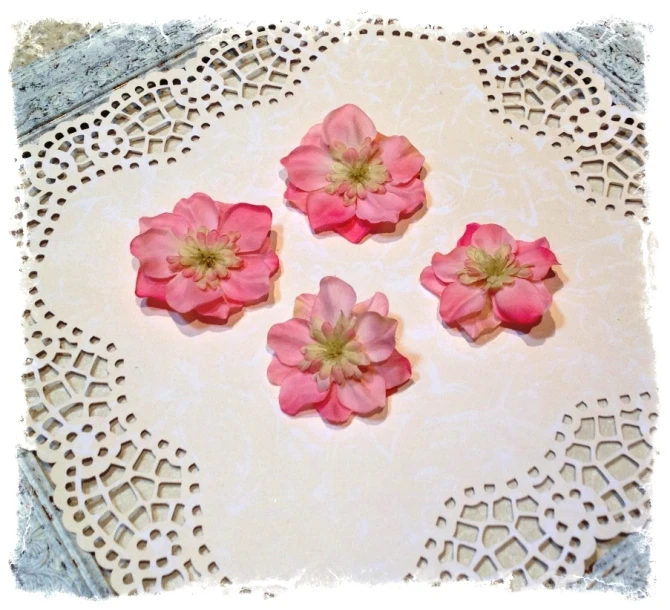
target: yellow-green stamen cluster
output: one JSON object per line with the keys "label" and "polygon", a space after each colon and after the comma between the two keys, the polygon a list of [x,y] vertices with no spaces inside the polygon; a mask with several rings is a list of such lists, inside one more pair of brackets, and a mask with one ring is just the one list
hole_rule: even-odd
{"label": "yellow-green stamen cluster", "polygon": [[304,358],[297,366],[302,370],[314,373],[319,389],[324,390],[330,386],[331,380],[340,383],[349,378],[361,379],[363,374],[360,367],[369,365],[370,361],[361,344],[357,341],[355,332],[356,318],[352,316],[348,317],[341,313],[334,327],[330,323],[317,319],[312,320],[310,324],[310,336],[314,342],[304,346],[301,350]]}
{"label": "yellow-green stamen cluster", "polygon": [[388,172],[383,164],[379,147],[367,137],[360,151],[349,147],[339,142],[330,148],[330,153],[334,161],[330,173],[326,177],[330,184],[324,190],[330,194],[342,194],[345,205],[351,205],[359,198],[364,199],[368,192],[384,194],[386,190],[383,184],[389,180]]}
{"label": "yellow-green stamen cluster", "polygon": [[238,249],[237,242],[240,233],[221,234],[214,230],[210,230],[202,227],[195,232],[191,231],[185,236],[177,256],[168,256],[167,261],[171,270],[177,272],[181,272],[184,277],[193,279],[201,290],[216,289],[221,279],[227,278],[231,269],[240,267],[244,261],[236,255]]}
{"label": "yellow-green stamen cluster", "polygon": [[530,277],[531,273],[529,265],[520,265],[511,253],[511,247],[506,243],[498,249],[494,254],[490,255],[482,249],[471,246],[466,249],[467,258],[464,264],[464,268],[459,274],[459,278],[462,283],[468,285],[480,283],[487,289],[496,290],[506,284],[510,284],[514,282],[515,277],[524,278]]}

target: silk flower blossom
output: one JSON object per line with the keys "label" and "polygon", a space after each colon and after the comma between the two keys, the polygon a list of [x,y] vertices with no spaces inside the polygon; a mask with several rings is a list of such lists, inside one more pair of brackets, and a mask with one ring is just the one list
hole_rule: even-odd
{"label": "silk flower blossom", "polygon": [[543,282],[553,266],[559,264],[546,238],[542,237],[532,242],[516,240],[502,227],[496,224],[484,224],[470,223],[455,247],[447,254],[435,253],[430,266],[426,267],[421,274],[420,280],[424,287],[440,298],[439,314],[446,324],[462,328],[474,341],[481,334],[502,325],[527,328],[536,325],[551,305],[553,297]]}
{"label": "silk flower blossom", "polygon": [[354,104],[347,104],[328,113],[321,124],[314,125],[302,139],[299,146],[280,161],[289,175],[285,198],[307,215],[311,227],[314,232],[335,231],[353,243],[358,243],[370,233],[392,230],[401,219],[409,217],[419,209],[425,200],[424,184],[419,175],[425,159],[405,136],[384,136],[378,132],[370,117]]}
{"label": "silk flower blossom", "polygon": [[130,245],[131,252],[139,261],[135,295],[160,301],[170,309],[183,314],[191,312],[206,321],[226,322],[231,314],[239,311],[245,306],[263,301],[268,298],[271,276],[278,271],[279,261],[271,245],[270,234],[272,214],[268,207],[246,203],[228,204],[215,201],[206,194],[196,193],[176,203],[173,212],[139,218],[140,234],[133,239]]}
{"label": "silk flower blossom", "polygon": [[292,416],[308,409],[316,409],[323,419],[333,424],[345,424],[354,414],[366,416],[382,410],[386,405],[388,393],[411,379],[410,361],[395,349],[397,321],[388,317],[389,305],[387,297],[378,291],[370,299],[357,303],[354,289],[339,278],[328,276],[321,280],[319,294],[302,294],[295,300],[294,317],[271,327],[268,334],[268,345],[274,352],[267,374],[271,383],[280,386],[279,401],[281,411]]}

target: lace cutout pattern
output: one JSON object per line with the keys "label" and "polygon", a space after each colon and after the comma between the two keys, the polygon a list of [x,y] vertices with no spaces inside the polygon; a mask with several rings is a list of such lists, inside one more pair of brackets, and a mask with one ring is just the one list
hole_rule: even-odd
{"label": "lace cutout pattern", "polygon": [[513,588],[541,584],[554,588],[561,577],[582,576],[586,563],[596,549],[596,540],[609,540],[620,534],[642,528],[648,519],[650,504],[648,489],[653,455],[651,443],[658,412],[648,392],[635,396],[624,395],[615,400],[600,399],[591,404],[581,402],[563,416],[562,422],[541,463],[510,481],[466,489],[456,497],[448,498],[436,520],[434,532],[425,544],[425,552],[417,563],[418,572],[409,578],[429,579],[437,582],[455,580],[501,580],[509,575]]}
{"label": "lace cutout pattern", "polygon": [[452,42],[471,58],[478,70],[491,113],[500,117],[504,123],[531,134],[559,151],[576,189],[589,205],[597,206],[609,212],[638,217],[648,223],[643,186],[647,144],[644,134],[645,124],[626,107],[614,105],[601,77],[587,64],[551,45],[545,44],[535,35],[507,36],[480,31],[467,33],[465,37]]}
{"label": "lace cutout pattern", "polygon": [[[55,490],[54,501],[63,511],[64,525],[77,535],[79,547],[94,554],[98,564],[110,573],[111,585],[117,593],[133,593],[172,588],[181,583],[197,580],[205,570],[211,574],[218,572],[217,564],[209,559],[200,522],[201,509],[198,499],[198,468],[184,450],[139,428],[123,389],[125,360],[114,344],[105,344],[99,337],[91,337],[52,316],[38,325],[28,309],[25,320],[29,356],[24,379],[28,403],[27,434],[34,441],[40,459],[53,464],[52,477],[61,483]],[[38,312],[41,306],[39,299],[33,304]]]}
{"label": "lace cutout pattern", "polygon": [[318,35],[274,25],[239,34],[234,32],[209,42],[184,69],[149,74],[120,88],[95,114],[65,123],[21,151],[24,188],[22,209],[18,214],[17,245],[24,248],[24,279],[29,299],[24,317],[27,353],[24,381],[28,403],[27,434],[41,459],[54,465],[54,478],[65,483],[56,486],[55,502],[64,512],[65,527],[76,533],[79,546],[95,554],[97,563],[108,572],[115,592],[128,594],[169,589],[203,578],[228,584],[205,543],[198,497],[198,469],[185,450],[136,427],[136,420],[123,389],[123,359],[112,342],[108,344],[57,318],[38,295],[39,267],[60,215],[58,211],[79,188],[112,172],[175,161],[197,143],[200,132],[227,113],[294,95],[293,89],[325,47],[315,47]]}
{"label": "lace cutout pattern", "polygon": [[455,36],[445,35],[441,29],[407,30],[389,21],[378,19],[359,24],[333,26],[332,32],[326,33],[332,43],[351,36],[406,37],[448,44],[455,46],[471,61],[478,71],[482,91],[493,115],[498,116],[504,124],[537,137],[539,145],[556,149],[566,174],[573,180],[575,189],[588,205],[628,217],[637,217],[648,223],[647,207],[644,195],[644,167],[647,156],[647,142],[644,134],[645,126],[641,119],[624,106],[614,105],[602,79],[591,66],[545,42],[537,35],[508,35],[487,31],[469,31]]}

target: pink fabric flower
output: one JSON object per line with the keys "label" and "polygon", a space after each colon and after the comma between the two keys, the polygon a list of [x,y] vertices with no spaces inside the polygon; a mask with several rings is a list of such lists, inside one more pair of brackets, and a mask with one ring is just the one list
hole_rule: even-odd
{"label": "pink fabric flower", "polygon": [[302,294],[296,299],[293,319],[272,326],[268,334],[268,345],[275,352],[268,369],[268,377],[271,383],[281,386],[279,400],[281,410],[292,416],[306,409],[316,409],[324,420],[334,424],[342,424],[348,421],[353,413],[366,416],[385,408],[388,392],[409,380],[411,376],[411,363],[395,349],[397,321],[387,317],[389,306],[386,295],[378,292],[365,301],[356,304],[356,294],[351,286],[336,277],[329,276],[321,280],[319,294]]}
{"label": "pink fabric flower", "polygon": [[494,329],[501,324],[516,327],[528,327],[536,325],[552,303],[552,296],[543,282],[553,265],[559,264],[545,237],[532,242],[516,240],[501,226],[494,224],[481,225],[471,222],[457,243],[457,247],[447,254],[434,253],[431,265],[423,270],[420,278],[422,285],[440,298],[440,316],[448,325],[460,327],[474,340],[483,332]]}
{"label": "pink fabric flower", "polygon": [[182,314],[193,312],[197,317],[225,322],[230,315],[249,305],[266,299],[269,293],[270,277],[278,271],[279,261],[272,248],[269,235],[273,215],[268,207],[245,203],[227,204],[214,201],[206,194],[196,193],[190,197],[179,201],[172,212],[139,219],[140,234],[131,241],[130,250],[140,263],[135,294],[165,303],[167,307]]}
{"label": "pink fabric flower", "polygon": [[301,141],[300,145],[280,161],[289,175],[285,198],[307,215],[312,229],[316,232],[335,231],[351,242],[358,243],[371,232],[390,231],[403,218],[410,216],[419,209],[425,200],[424,186],[419,174],[425,159],[405,136],[386,136],[379,134],[370,118],[358,106],[347,104],[329,113],[321,123],[311,128]]}

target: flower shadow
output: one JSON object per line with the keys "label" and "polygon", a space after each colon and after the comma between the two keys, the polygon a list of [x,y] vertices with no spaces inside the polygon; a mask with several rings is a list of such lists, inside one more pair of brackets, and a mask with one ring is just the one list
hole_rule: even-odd
{"label": "flower shadow", "polygon": [[[335,424],[323,419],[317,410],[313,408],[306,409],[290,417],[298,419],[320,419],[327,428],[334,430],[340,430],[348,428],[357,419],[367,425],[378,425],[384,422],[392,410],[393,396],[408,389],[414,385],[420,378],[417,371],[417,366],[421,359],[418,354],[407,353],[403,348],[402,352],[408,359],[412,367],[412,377],[403,384],[394,388],[386,393],[387,397],[386,403],[384,407],[377,410],[366,415],[361,415],[352,413],[351,417],[345,422],[341,424]],[[266,345],[266,350],[273,355],[275,353]]]}
{"label": "flower shadow", "polygon": [[[397,224],[389,223],[379,223],[373,230],[362,242],[370,240],[380,243],[388,243],[397,241],[409,230],[410,226],[421,220],[432,206],[432,197],[430,193],[426,191],[426,198],[419,208],[411,214],[400,215],[400,219]],[[420,172],[419,177],[423,182],[431,168],[426,162]]]}
{"label": "flower shadow", "polygon": [[[470,347],[477,349],[483,347],[504,332],[516,334],[529,346],[535,346],[542,345],[546,340],[554,335],[557,329],[563,326],[564,318],[554,301],[551,307],[536,325],[528,326],[504,324],[490,330],[484,331],[475,341],[459,328],[450,326],[442,320],[438,313],[435,317],[451,336],[464,338]],[[567,280],[567,278],[561,269],[557,272],[551,269],[544,282],[552,296],[562,288]]]}
{"label": "flower shadow", "polygon": [[[224,322],[217,318],[198,315],[192,312],[182,314],[170,309],[166,303],[152,298],[136,298],[142,313],[149,317],[153,316],[168,317],[172,318],[180,332],[188,337],[196,336],[205,332],[225,333],[231,331],[234,327],[243,317],[247,313],[271,307],[279,300],[280,296],[278,281],[283,272],[281,261],[278,270],[270,279],[270,283],[268,296],[249,303],[241,310],[229,316],[228,320]],[[270,233],[271,247],[276,253],[278,245],[281,241],[281,228],[273,227]],[[135,258],[132,265],[136,272],[139,265]]]}
{"label": "flower shadow", "polygon": [[387,392],[387,400],[386,404],[383,408],[364,416],[357,416],[363,424],[376,426],[383,423],[391,413],[393,409],[393,396],[410,388],[416,383],[416,379],[414,377],[414,368],[413,370],[413,377],[403,384]]}
{"label": "flower shadow", "polygon": [[[368,425],[378,425],[384,422],[393,410],[393,397],[398,394],[407,390],[420,380],[420,376],[418,372],[418,365],[421,360],[421,355],[409,352],[403,347],[401,353],[410,361],[412,372],[410,379],[403,384],[394,388],[387,392],[387,398],[386,405],[382,408],[366,416],[358,416],[362,422]],[[398,320],[398,334],[402,336],[401,320]]]}
{"label": "flower shadow", "polygon": [[398,223],[394,225],[393,223],[381,223],[375,227],[371,233],[363,239],[361,243],[370,240],[380,243],[390,243],[399,240],[409,230],[410,226],[422,219],[428,211],[430,194],[427,194],[426,199],[416,211],[409,215],[401,215]]}
{"label": "flower shadow", "polygon": [[[426,214],[432,205],[432,198],[430,193],[426,193],[426,198],[422,203],[414,212],[407,214],[401,214],[398,223],[386,222],[374,225],[369,234],[364,237],[359,243],[364,243],[370,240],[380,243],[390,243],[398,240],[409,230],[410,226],[422,219]],[[326,239],[338,235],[337,231],[331,230],[324,230],[317,232],[310,228],[313,236],[317,239]],[[296,205],[284,197],[283,201],[286,207],[294,213],[299,214],[306,217],[306,214]],[[288,174],[284,168],[277,174],[288,189]],[[423,181],[430,170],[429,164],[425,163],[419,174],[420,179]]]}
{"label": "flower shadow", "polygon": [[416,383],[417,378],[414,371],[415,363],[414,359],[409,358],[412,363],[413,371],[413,377],[402,385],[395,388],[387,392],[387,400],[384,407],[366,415],[361,415],[352,413],[351,417],[345,422],[341,424],[335,424],[323,419],[317,410],[313,408],[307,409],[289,417],[293,419],[320,419],[326,427],[333,430],[340,430],[348,428],[357,419],[367,425],[378,425],[384,422],[391,412],[392,398],[397,393],[402,392],[409,388]]}
{"label": "flower shadow", "polygon": [[438,313],[437,319],[446,331],[453,337],[460,337],[466,340],[467,344],[471,347],[476,349],[483,347],[492,341],[505,330],[501,325],[493,329],[482,332],[475,341],[466,333],[458,328],[450,326],[445,322],[441,318]]}
{"label": "flower shadow", "polygon": [[[556,330],[562,327],[565,321],[564,317],[553,301],[550,310],[546,312],[538,324],[530,328],[526,328],[520,327],[516,328],[510,327],[510,330],[517,333],[528,346],[535,346],[543,344],[547,338],[554,336]],[[551,270],[544,282],[547,288],[553,297],[555,293],[562,289],[568,279],[560,267],[558,271]]]}

